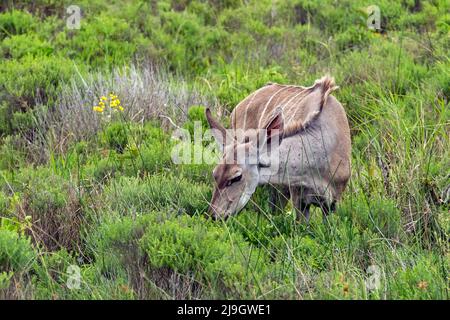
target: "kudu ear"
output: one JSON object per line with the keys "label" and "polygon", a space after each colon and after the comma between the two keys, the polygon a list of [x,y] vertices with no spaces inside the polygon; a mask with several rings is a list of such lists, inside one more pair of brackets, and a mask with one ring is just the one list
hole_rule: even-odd
{"label": "kudu ear", "polygon": [[274,140],[278,138],[278,143],[280,143],[283,136],[284,130],[284,121],[281,109],[277,109],[274,114],[269,120],[264,127],[266,133],[265,138],[262,142],[262,145],[269,147]]}
{"label": "kudu ear", "polygon": [[284,134],[284,121],[281,109],[277,109],[273,115],[262,128],[263,129],[259,136],[258,143],[258,163],[260,167],[268,167],[271,165],[270,156],[268,156],[267,152],[277,145],[280,144]]}
{"label": "kudu ear", "polygon": [[228,143],[229,143],[227,133],[225,127],[223,126],[213,117],[209,108],[206,108],[205,113],[208,122],[211,128],[211,132],[215,139],[220,151],[223,153],[224,148],[227,142]]}

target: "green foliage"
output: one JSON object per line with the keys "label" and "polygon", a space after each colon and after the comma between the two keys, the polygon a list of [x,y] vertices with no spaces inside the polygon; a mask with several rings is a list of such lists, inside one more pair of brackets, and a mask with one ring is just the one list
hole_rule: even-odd
{"label": "green foliage", "polygon": [[24,270],[28,268],[33,262],[36,257],[36,254],[31,246],[30,239],[24,237],[20,237],[18,233],[0,228],[0,269],[4,272],[19,272]]}
{"label": "green foliage", "polygon": [[24,156],[19,147],[17,142],[17,137],[8,136],[3,139],[0,145],[0,170],[5,170],[12,171],[19,168],[24,162]]}
{"label": "green foliage", "polygon": [[108,125],[104,132],[104,139],[108,148],[117,152],[118,153],[123,153],[128,143],[128,138],[127,129],[126,125],[120,122],[112,123]]}
{"label": "green foliage", "polygon": [[38,60],[31,56],[26,56],[19,60],[6,60],[0,64],[0,95],[10,103],[11,110],[25,110],[33,105],[36,97],[38,96],[45,101],[52,101],[55,97],[61,83],[68,80],[74,75],[73,62],[66,58],[49,57],[41,56]]}
{"label": "green foliage", "polygon": [[[39,0],[31,3],[10,1],[0,5],[0,293],[0,298],[71,299],[205,299],[209,298],[344,299],[448,299],[448,231],[450,227],[446,197],[449,184],[450,152],[448,135],[450,83],[449,46],[449,4],[444,1],[377,1],[381,11],[381,31],[367,29],[367,1],[304,0],[158,1],[79,1],[83,14],[80,30],[69,30],[60,14],[66,2]],[[271,213],[269,188],[259,188],[243,211],[225,222],[205,219],[213,185],[211,164],[174,164],[171,157],[177,143],[161,125],[160,114],[170,115],[176,124],[193,134],[198,120],[203,134],[208,127],[203,108],[217,108],[226,127],[230,112],[244,97],[269,82],[309,85],[328,72],[341,88],[334,93],[348,113],[352,135],[352,179],[335,213],[323,221],[320,210],[314,208],[309,226],[297,224],[291,202],[277,213]],[[98,116],[73,108],[84,105],[91,111],[93,99],[112,90],[123,93],[124,113]],[[144,98],[136,95],[138,83],[134,76],[152,76],[131,72],[126,83],[118,80],[116,70],[131,63],[138,68],[149,63],[156,68],[154,84]],[[67,287],[70,266],[80,267],[81,288],[73,291]],[[379,287],[370,290],[366,284],[373,266],[381,270]],[[201,147],[185,142],[191,151],[200,147],[202,152],[212,144],[207,141]],[[87,131],[80,142],[72,138],[76,131]],[[58,120],[65,117],[74,121],[64,122],[61,135]],[[181,101],[172,92],[189,97]],[[206,101],[197,97],[213,97]]]}
{"label": "green foliage", "polygon": [[217,77],[221,80],[217,92],[217,97],[231,109],[235,106],[250,93],[255,90],[270,82],[284,83],[286,78],[280,67],[261,68],[257,70],[253,70],[248,67],[243,67],[239,65],[233,65],[219,64],[220,68],[217,72]]}
{"label": "green foliage", "polygon": [[[47,299],[50,295],[54,299],[84,299],[87,297],[94,299],[101,299],[107,297],[111,299],[129,299],[133,297],[133,291],[128,289],[126,281],[120,278],[109,279],[102,274],[100,267],[87,265],[80,265],[78,259],[68,252],[64,250],[44,254],[34,268],[35,275],[32,279],[35,297],[39,299]],[[73,277],[77,276],[73,270],[79,270],[80,282],[75,282],[71,285],[77,285],[77,287],[70,288],[68,284],[74,281]]]}
{"label": "green foliage", "polygon": [[80,61],[94,67],[103,66],[111,66],[115,64],[120,64],[131,59],[136,50],[136,45],[134,40],[139,37],[134,30],[125,20],[109,14],[104,13],[95,16],[89,23],[85,23],[83,27],[77,32],[70,33],[62,32],[57,35],[56,41],[56,45],[64,50],[67,57]]}
{"label": "green foliage", "polygon": [[354,197],[343,202],[339,208],[337,214],[347,218],[361,230],[369,230],[375,233],[378,233],[386,238],[393,238],[402,237],[401,224],[401,213],[395,205],[392,200],[375,197],[367,198],[360,194],[358,198]]}
{"label": "green foliage", "polygon": [[28,231],[35,241],[39,241],[51,250],[56,249],[61,247],[71,249],[76,248],[80,240],[80,227],[82,218],[82,214],[79,201],[74,186],[63,178],[53,173],[47,168],[41,168],[32,170],[25,170],[20,173],[13,182],[15,188],[15,192],[21,195],[21,208],[25,211],[26,215],[31,217],[31,226]]}
{"label": "green foliage", "polygon": [[34,29],[37,24],[37,19],[33,15],[29,13],[24,11],[13,10],[11,11],[7,11],[0,14],[0,40],[10,36],[23,34]]}
{"label": "green foliage", "polygon": [[[244,298],[249,292],[257,290],[257,286],[264,275],[267,258],[257,252],[252,252],[251,247],[237,234],[233,234],[230,238],[220,227],[199,217],[182,216],[175,219],[167,220],[160,224],[150,224],[140,243],[147,254],[151,265],[157,268],[167,267],[183,274],[188,274],[194,270],[194,276],[198,281],[209,283],[218,287],[220,291],[216,292],[219,297],[226,296],[228,290],[234,291]],[[221,285],[225,286],[222,290]]]}
{"label": "green foliage", "polygon": [[390,298],[395,299],[412,299],[416,300],[421,299],[445,299],[445,289],[448,284],[444,278],[442,278],[442,272],[446,271],[441,269],[441,264],[446,262],[438,260],[444,259],[428,254],[424,254],[414,259],[415,261],[401,269],[395,276],[395,280],[392,283],[389,289]]}
{"label": "green foliage", "polygon": [[208,202],[211,195],[210,189],[208,185],[200,183],[194,185],[188,180],[180,176],[175,176],[168,174],[156,174],[142,180],[137,178],[120,178],[105,190],[108,205],[115,211],[117,211],[124,215],[136,212],[140,212],[165,208],[180,213],[193,214],[197,212],[204,212],[207,208]]}
{"label": "green foliage", "polygon": [[107,126],[105,130],[100,133],[102,144],[111,150],[105,152],[103,150],[101,155],[96,154],[85,159],[86,164],[84,169],[87,176],[92,177],[97,181],[107,180],[107,178],[114,177],[118,173],[128,176],[134,176],[141,174],[163,172],[172,167],[172,161],[170,152],[173,145],[169,138],[169,135],[160,128],[150,123],[144,126],[119,122],[113,122]]}
{"label": "green foliage", "polygon": [[[209,297],[226,297],[231,294],[239,294],[243,296],[250,296],[250,292],[258,291],[263,279],[267,275],[264,267],[268,260],[264,255],[252,250],[239,234],[232,234],[231,239],[227,234],[222,232],[221,227],[201,217],[177,216],[153,212],[135,219],[125,218],[119,221],[101,226],[99,234],[96,238],[96,254],[102,256],[104,272],[108,272],[111,277],[119,277],[124,274],[125,270],[120,268],[129,267],[129,264],[139,264],[145,261],[142,271],[150,274],[156,270],[169,270],[184,277],[192,277],[195,282],[202,287],[205,282],[211,286],[207,292]],[[137,275],[127,274],[131,278]],[[178,290],[174,285],[173,290]]]}
{"label": "green foliage", "polygon": [[205,107],[201,106],[191,106],[188,111],[188,118],[183,127],[188,130],[192,138],[193,136],[194,138],[195,125],[196,121],[200,126],[200,127],[202,134],[207,129],[209,129],[209,125],[206,118],[205,111]]}
{"label": "green foliage", "polygon": [[23,34],[6,38],[2,43],[0,47],[0,55],[6,58],[19,59],[27,55],[36,56],[48,56],[52,54],[53,50],[52,46],[46,41],[40,39],[35,35]]}

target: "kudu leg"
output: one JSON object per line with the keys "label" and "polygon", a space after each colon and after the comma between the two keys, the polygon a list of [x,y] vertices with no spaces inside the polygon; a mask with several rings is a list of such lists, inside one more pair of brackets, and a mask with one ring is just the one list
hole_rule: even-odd
{"label": "kudu leg", "polygon": [[324,222],[326,220],[329,214],[334,212],[336,208],[336,204],[337,203],[333,202],[330,204],[329,205],[326,201],[322,201],[319,205],[322,211],[323,215]]}
{"label": "kudu leg", "polygon": [[282,212],[290,198],[290,194],[289,189],[288,187],[280,186],[269,186],[269,194],[270,192],[269,198],[270,196],[269,201],[270,209],[273,214]]}
{"label": "kudu leg", "polygon": [[292,201],[296,212],[297,221],[304,223],[308,223],[309,222],[310,214],[310,208],[311,204],[304,202],[302,189],[298,188],[294,188],[296,189],[291,190]]}

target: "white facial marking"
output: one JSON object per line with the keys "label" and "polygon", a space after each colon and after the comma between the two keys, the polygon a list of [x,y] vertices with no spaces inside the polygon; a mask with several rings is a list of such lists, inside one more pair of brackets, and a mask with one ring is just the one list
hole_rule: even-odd
{"label": "white facial marking", "polygon": [[235,210],[235,213],[239,212],[247,203],[250,199],[252,194],[254,193],[259,182],[259,175],[257,165],[251,165],[247,170],[248,174],[247,175],[244,189],[242,194],[239,200]]}

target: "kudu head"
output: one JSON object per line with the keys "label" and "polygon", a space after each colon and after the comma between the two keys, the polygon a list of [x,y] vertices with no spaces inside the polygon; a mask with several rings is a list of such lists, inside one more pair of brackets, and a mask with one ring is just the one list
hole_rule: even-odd
{"label": "kudu head", "polygon": [[213,118],[209,109],[206,109],[206,116],[212,130],[211,131],[222,153],[222,157],[213,171],[213,175],[215,182],[215,186],[209,209],[210,215],[215,219],[225,219],[234,214],[239,212],[247,203],[260,182],[260,168],[271,166],[267,159],[267,150],[276,148],[280,142],[283,135],[283,120],[281,112],[276,113],[262,128],[251,130],[226,130],[217,120]]}

